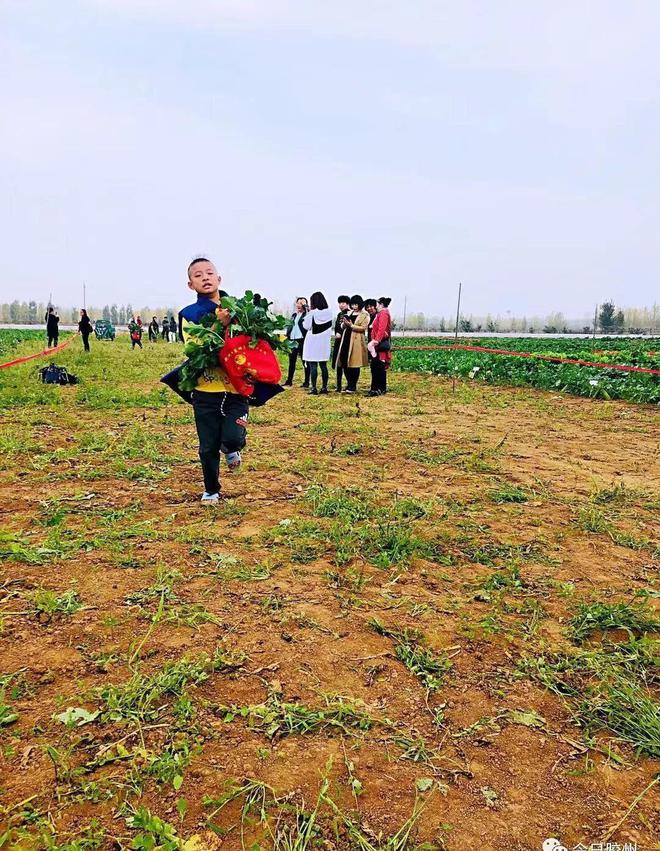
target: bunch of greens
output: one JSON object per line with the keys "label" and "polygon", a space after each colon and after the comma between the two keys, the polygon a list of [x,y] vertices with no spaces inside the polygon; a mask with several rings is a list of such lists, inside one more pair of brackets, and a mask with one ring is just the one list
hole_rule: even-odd
{"label": "bunch of greens", "polygon": [[242,298],[227,296],[221,298],[219,307],[230,312],[230,324],[226,329],[216,312],[204,315],[198,324],[188,329],[190,338],[185,347],[184,352],[188,359],[182,370],[179,386],[184,390],[191,390],[195,388],[198,378],[204,371],[218,366],[218,354],[224,343],[226,334],[230,335],[245,334],[251,337],[254,346],[260,340],[264,340],[274,349],[289,352],[294,344],[284,336],[284,332],[289,322],[284,316],[272,314],[269,310],[271,303],[262,297],[257,301],[251,291],[247,291]]}

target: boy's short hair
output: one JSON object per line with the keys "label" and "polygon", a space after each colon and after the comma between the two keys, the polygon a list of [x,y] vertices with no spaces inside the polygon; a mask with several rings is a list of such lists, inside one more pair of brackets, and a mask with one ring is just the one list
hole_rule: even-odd
{"label": "boy's short hair", "polygon": [[348,295],[340,295],[337,300],[338,303],[344,302],[345,303],[350,304],[350,299]]}
{"label": "boy's short hair", "polygon": [[189,276],[191,268],[196,264],[201,262],[205,262],[210,263],[211,261],[206,257],[202,256],[198,256],[193,259],[189,264],[187,271]]}
{"label": "boy's short hair", "polygon": [[375,299],[371,298],[369,298],[364,301],[364,305],[362,305],[366,308],[369,307],[373,307],[375,308],[377,304]]}

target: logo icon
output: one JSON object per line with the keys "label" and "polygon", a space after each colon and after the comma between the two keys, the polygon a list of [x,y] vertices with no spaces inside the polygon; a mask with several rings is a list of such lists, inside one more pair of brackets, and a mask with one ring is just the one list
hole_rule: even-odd
{"label": "logo icon", "polygon": [[558,839],[554,838],[548,838],[544,840],[542,847],[543,851],[567,851],[566,847],[562,845]]}

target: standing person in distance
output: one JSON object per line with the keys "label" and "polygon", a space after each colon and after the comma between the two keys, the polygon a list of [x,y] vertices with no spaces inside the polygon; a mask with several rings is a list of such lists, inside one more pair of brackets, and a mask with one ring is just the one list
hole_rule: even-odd
{"label": "standing person in distance", "polygon": [[371,331],[377,312],[377,304],[376,300],[372,298],[369,298],[364,301],[364,310],[368,313],[369,317],[369,323],[367,333],[367,344],[371,341]]}
{"label": "standing person in distance", "polygon": [[80,320],[78,324],[78,332],[82,337],[84,347],[84,351],[88,352],[90,351],[89,340],[90,333],[92,332],[93,328],[86,309],[81,309],[80,314]]}
{"label": "standing person in distance", "polygon": [[48,348],[54,347],[58,345],[59,329],[60,316],[55,313],[54,307],[49,306],[45,317],[48,342]]}
{"label": "standing person in distance", "polygon": [[369,316],[364,309],[364,301],[360,295],[353,295],[350,300],[351,313],[342,319],[343,328],[338,359],[338,363],[343,369],[347,379],[347,388],[342,392],[355,394],[360,374],[360,369],[368,365],[368,356],[365,336],[369,323]]}
{"label": "standing person in distance", "polygon": [[165,315],[162,321],[162,328],[161,335],[164,342],[168,342],[169,332],[169,322],[167,316]]}
{"label": "standing person in distance", "polygon": [[304,339],[303,348],[303,362],[309,367],[311,384],[310,395],[318,395],[317,383],[319,365],[321,370],[322,380],[321,394],[328,394],[328,361],[330,357],[330,353],[333,323],[333,315],[322,292],[315,292],[310,299],[310,310],[303,319],[303,326],[307,333]]}
{"label": "standing person in distance", "polygon": [[141,338],[142,336],[142,327],[133,316],[128,324],[128,328],[131,341],[131,346],[133,350],[137,344],[141,350],[142,348]]}
{"label": "standing person in distance", "polygon": [[176,343],[177,339],[177,334],[178,330],[177,323],[174,317],[170,315],[169,326],[169,343]]}
{"label": "standing person in distance", "polygon": [[336,392],[342,392],[342,380],[344,371],[342,366],[338,362],[338,358],[343,328],[343,319],[349,312],[349,296],[345,295],[340,295],[337,300],[339,309],[334,326],[334,341],[332,357],[332,366],[336,371]]}
{"label": "standing person in distance", "polygon": [[287,379],[282,386],[291,387],[293,384],[297,359],[300,358],[303,363],[304,369],[304,380],[301,386],[306,389],[309,388],[310,371],[308,365],[304,362],[303,355],[303,350],[304,340],[307,333],[303,323],[308,309],[307,299],[299,296],[296,300],[296,309],[290,319],[291,325],[287,330],[287,337],[296,343],[296,348],[289,353],[289,363]]}
{"label": "standing person in distance", "polygon": [[371,330],[371,339],[368,345],[371,361],[372,384],[367,396],[378,396],[387,393],[387,371],[390,366],[392,357],[391,348],[391,339],[392,323],[389,308],[391,301],[390,297],[379,297],[377,304],[377,312]]}
{"label": "standing person in distance", "polygon": [[159,333],[159,324],[156,316],[153,316],[151,321],[148,327],[149,341],[153,343],[157,341]]}

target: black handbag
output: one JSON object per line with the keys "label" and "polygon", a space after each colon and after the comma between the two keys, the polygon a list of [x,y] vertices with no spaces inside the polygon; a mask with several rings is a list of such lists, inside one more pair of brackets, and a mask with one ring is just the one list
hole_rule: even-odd
{"label": "black handbag", "polygon": [[376,349],[377,352],[391,352],[391,339],[388,337],[382,340],[377,344]]}

